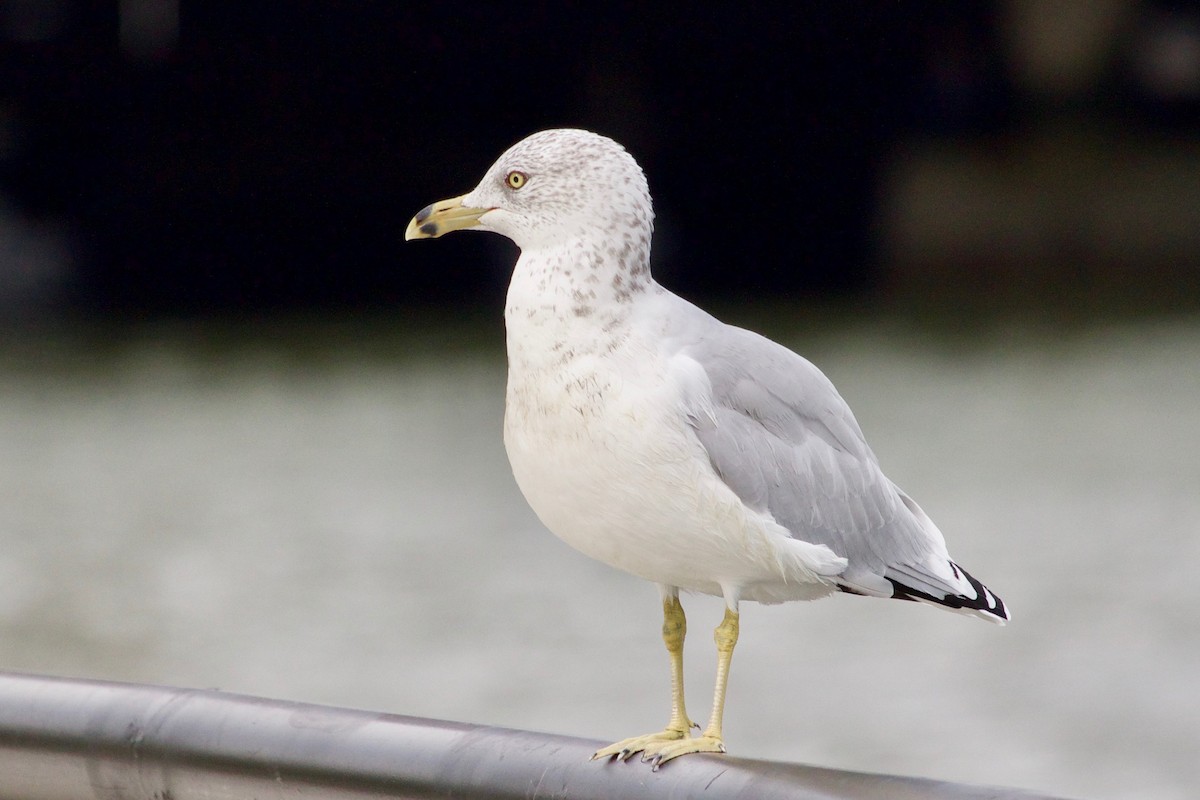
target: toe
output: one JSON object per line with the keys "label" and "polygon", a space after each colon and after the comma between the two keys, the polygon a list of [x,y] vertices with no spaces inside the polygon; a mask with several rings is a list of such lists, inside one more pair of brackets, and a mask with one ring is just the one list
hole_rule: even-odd
{"label": "toe", "polygon": [[596,751],[592,756],[592,760],[611,758],[621,761],[626,761],[636,753],[643,752],[654,754],[664,745],[677,743],[688,738],[688,732],[669,728],[661,732],[628,738]]}
{"label": "toe", "polygon": [[705,752],[712,753],[725,753],[726,749],[722,739],[711,736],[702,736],[685,740],[670,742],[665,742],[655,748],[646,748],[642,760],[651,763],[653,771],[657,771],[664,763],[683,755]]}

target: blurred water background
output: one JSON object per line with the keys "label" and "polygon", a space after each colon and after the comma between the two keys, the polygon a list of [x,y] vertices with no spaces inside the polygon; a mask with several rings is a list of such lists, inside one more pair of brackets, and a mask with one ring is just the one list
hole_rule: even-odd
{"label": "blurred water background", "polygon": [[[500,314],[454,325],[429,316],[242,324],[160,324],[114,330],[55,329],[9,339],[0,353],[0,658],[5,669],[202,687],[611,739],[655,728],[665,719],[669,685],[655,588],[575,554],[539,525],[512,482],[501,443],[504,367]],[[853,407],[890,476],[920,500],[946,533],[954,555],[1010,602],[1016,621],[1004,630],[917,605],[838,596],[818,603],[745,607],[728,708],[727,736],[735,754],[994,784],[1016,784],[1077,797],[1189,797],[1200,779],[1194,751],[1200,736],[1197,521],[1200,517],[1200,327],[1195,319],[1131,320],[1062,328],[1000,322],[966,339],[894,319],[775,309],[759,314],[760,326],[823,366]],[[696,714],[706,709],[715,665],[710,629],[719,621],[719,601],[689,598],[688,691]]]}
{"label": "blurred water background", "polygon": [[[913,604],[838,597],[807,605],[745,608],[725,724],[734,754],[1019,787],[1081,798],[1193,798],[1200,778],[1200,268],[1200,10],[1174,0],[888,0],[780,5],[758,14],[744,4],[528,4],[459,1],[450,14],[418,3],[203,3],[193,0],[0,0],[0,669],[222,689],[615,740],[659,727],[667,717],[668,683],[656,589],[577,555],[542,529],[515,489],[502,448],[503,296],[515,250],[500,238],[466,234],[405,246],[401,231],[417,208],[469,189],[504,147],[542,127],[584,126],[622,141],[645,168],[656,205],[654,271],[663,283],[731,320],[770,334],[822,366],[850,403],[887,472],[934,516],[957,558],[1011,604],[1016,620],[1004,630]],[[694,715],[708,708],[719,602],[689,598],[688,689]]]}

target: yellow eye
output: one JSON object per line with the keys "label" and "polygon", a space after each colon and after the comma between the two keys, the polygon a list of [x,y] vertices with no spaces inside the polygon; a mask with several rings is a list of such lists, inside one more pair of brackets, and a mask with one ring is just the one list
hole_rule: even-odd
{"label": "yellow eye", "polygon": [[507,185],[513,189],[519,189],[523,187],[527,181],[527,177],[525,173],[518,171],[513,171],[507,174],[506,181]]}

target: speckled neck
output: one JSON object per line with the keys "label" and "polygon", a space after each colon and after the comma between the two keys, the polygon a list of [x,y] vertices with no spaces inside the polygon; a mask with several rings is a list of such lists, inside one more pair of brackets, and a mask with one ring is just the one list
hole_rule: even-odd
{"label": "speckled neck", "polygon": [[556,247],[524,251],[516,264],[509,288],[505,312],[510,370],[553,370],[561,367],[568,359],[608,349],[628,330],[624,324],[639,298],[656,287],[649,270],[649,231],[640,237],[635,229],[612,240],[583,237],[569,240]]}
{"label": "speckled neck", "polygon": [[523,315],[531,319],[536,316],[587,318],[601,311],[614,311],[630,303],[638,294],[647,290],[653,283],[649,269],[650,232],[628,229],[611,238],[583,235],[554,246],[525,251],[517,261],[509,289],[506,308],[506,318]]}

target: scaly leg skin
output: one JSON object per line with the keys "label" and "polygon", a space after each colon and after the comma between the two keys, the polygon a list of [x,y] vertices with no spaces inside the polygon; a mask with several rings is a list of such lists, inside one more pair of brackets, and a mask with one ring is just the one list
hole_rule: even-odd
{"label": "scaly leg skin", "polygon": [[591,759],[611,757],[624,761],[638,752],[656,753],[662,745],[679,743],[683,740],[689,740],[691,727],[700,727],[689,719],[685,709],[683,681],[683,646],[686,633],[686,619],[676,591],[664,591],[662,636],[671,660],[672,707],[670,721],[662,732],[628,738],[595,752]]}
{"label": "scaly leg skin", "polygon": [[699,737],[678,741],[665,741],[652,747],[645,747],[643,761],[651,761],[655,772],[664,763],[682,755],[700,752],[726,753],[722,732],[723,712],[730,664],[739,633],[739,613],[727,606],[722,623],[715,629],[714,636],[718,653],[718,665],[712,712],[708,726]]}

